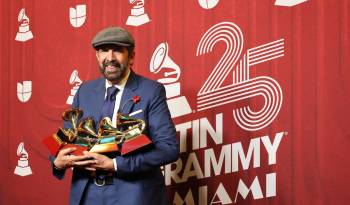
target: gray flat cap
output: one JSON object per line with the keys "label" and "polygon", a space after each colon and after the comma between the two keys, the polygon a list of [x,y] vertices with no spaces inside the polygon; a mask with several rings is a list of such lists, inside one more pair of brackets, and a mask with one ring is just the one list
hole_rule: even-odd
{"label": "gray flat cap", "polygon": [[96,50],[96,47],[107,44],[112,44],[120,46],[130,47],[134,47],[135,45],[134,39],[130,33],[126,30],[122,28],[118,27],[108,27],[98,32],[95,36],[92,41],[92,45]]}

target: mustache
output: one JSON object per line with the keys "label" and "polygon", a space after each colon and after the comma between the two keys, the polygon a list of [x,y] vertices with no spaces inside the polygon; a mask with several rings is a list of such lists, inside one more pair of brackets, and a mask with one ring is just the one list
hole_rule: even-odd
{"label": "mustache", "polygon": [[120,68],[122,66],[119,62],[115,61],[107,61],[103,62],[103,67],[106,68],[108,66],[112,66]]}

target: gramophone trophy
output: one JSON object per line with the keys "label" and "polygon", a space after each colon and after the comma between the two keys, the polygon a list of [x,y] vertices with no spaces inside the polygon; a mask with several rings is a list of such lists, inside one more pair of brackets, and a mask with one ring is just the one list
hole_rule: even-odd
{"label": "gramophone trophy", "polygon": [[[150,71],[153,73],[163,73],[164,77],[157,80],[159,82],[163,84],[166,90],[167,103],[172,117],[173,118],[181,116],[188,114],[192,112],[192,110],[185,96],[181,96],[180,82],[178,81],[180,77],[181,72],[180,67],[168,56],[169,48],[168,43],[164,42],[158,45],[153,54],[150,63]],[[171,71],[164,71],[169,70]]]}
{"label": "gramophone trophy", "polygon": [[127,20],[126,25],[135,26],[139,26],[143,24],[148,23],[150,20],[148,16],[145,12],[144,6],[145,2],[144,0],[129,0],[129,3],[133,5],[133,8],[131,9],[131,13]]}
{"label": "gramophone trophy", "polygon": [[61,128],[54,134],[44,139],[43,142],[48,148],[52,155],[56,156],[60,149],[70,147],[74,147],[78,149],[72,154],[81,155],[83,151],[88,151],[98,153],[118,152],[122,155],[127,154],[152,143],[150,139],[146,135],[142,134],[145,128],[145,122],[142,120],[130,117],[120,113],[117,116],[117,127],[113,127],[110,118],[108,117],[102,119],[99,124],[98,132],[95,131],[95,123],[93,119],[89,117],[82,120],[77,126],[77,123],[83,114],[82,110],[76,108],[72,108],[63,112],[62,116],[63,120],[70,122],[72,128],[66,129]]}
{"label": "gramophone trophy", "polygon": [[82,83],[82,81],[79,77],[78,75],[78,71],[76,70],[74,70],[71,75],[69,81],[69,83],[74,87],[71,90],[70,94],[67,99],[66,101],[66,105],[67,104],[71,105],[73,102],[74,97],[77,92],[79,88]]}
{"label": "gramophone trophy", "polygon": [[18,16],[18,22],[20,23],[19,28],[19,29],[16,35],[15,40],[18,41],[24,42],[33,38],[33,35],[29,27],[29,22],[30,22],[28,17],[27,17],[25,13],[25,10],[26,9],[22,8],[19,13]]}
{"label": "gramophone trophy", "polygon": [[18,145],[17,152],[17,156],[20,157],[18,161],[18,165],[16,167],[14,171],[14,174],[21,176],[27,176],[32,174],[32,171],[28,161],[29,156],[27,151],[26,151],[24,147],[24,143],[22,142]]}

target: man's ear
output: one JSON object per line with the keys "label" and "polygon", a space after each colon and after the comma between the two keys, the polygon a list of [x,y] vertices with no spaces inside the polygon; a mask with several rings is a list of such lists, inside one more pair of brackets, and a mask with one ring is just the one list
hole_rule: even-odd
{"label": "man's ear", "polygon": [[99,59],[99,57],[97,49],[96,51],[96,57],[98,61]]}
{"label": "man's ear", "polygon": [[129,64],[132,66],[134,62],[135,55],[135,51],[132,51],[130,55],[129,56]]}

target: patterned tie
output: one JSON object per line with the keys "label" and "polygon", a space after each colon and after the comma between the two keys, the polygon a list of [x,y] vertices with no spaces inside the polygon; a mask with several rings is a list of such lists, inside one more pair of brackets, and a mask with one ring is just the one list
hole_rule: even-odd
{"label": "patterned tie", "polygon": [[102,108],[101,115],[101,119],[105,117],[110,117],[112,120],[115,105],[116,95],[119,90],[119,89],[113,86],[107,88],[107,94]]}
{"label": "patterned tie", "polygon": [[[116,95],[119,90],[119,89],[113,86],[107,88],[107,94],[105,99],[104,102],[101,113],[101,117],[100,120],[104,118],[105,117],[110,117],[112,120],[115,105]],[[98,183],[96,182],[97,180],[100,185],[102,183],[101,180],[105,180],[107,175],[105,171],[101,170],[97,170],[96,173],[92,174],[95,178],[94,180],[96,180],[95,183]],[[108,181],[109,182],[105,181],[105,183],[109,184],[113,184],[113,180],[112,182]]]}

